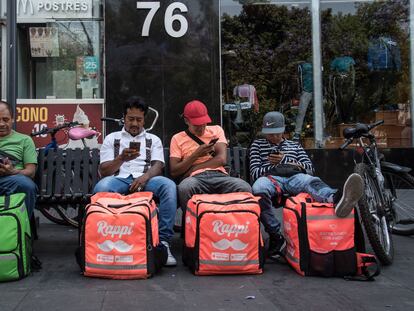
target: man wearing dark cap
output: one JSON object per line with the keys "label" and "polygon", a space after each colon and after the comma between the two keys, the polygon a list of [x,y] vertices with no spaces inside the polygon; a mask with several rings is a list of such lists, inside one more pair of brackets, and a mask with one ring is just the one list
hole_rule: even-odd
{"label": "man wearing dark cap", "polygon": [[318,202],[335,203],[335,212],[338,217],[346,217],[352,210],[363,193],[364,187],[362,178],[357,174],[351,174],[346,181],[342,190],[332,189],[319,178],[313,176],[313,166],[308,156],[300,144],[286,139],[283,136],[285,129],[285,120],[283,114],[276,112],[269,112],[264,116],[262,132],[265,138],[255,140],[252,144],[250,150],[250,173],[253,181],[253,194],[261,197],[259,202],[261,209],[261,220],[269,237],[269,245],[268,256],[272,259],[277,259],[283,255],[286,243],[280,231],[280,224],[273,212],[273,205],[272,200],[283,194],[296,195],[303,192],[308,193]]}
{"label": "man wearing dark cap", "polygon": [[170,148],[170,173],[172,177],[181,179],[178,189],[179,200],[181,208],[185,209],[188,201],[194,194],[200,194],[205,193],[218,194],[236,192],[251,192],[251,188],[248,183],[238,178],[230,177],[224,168],[227,161],[227,141],[223,129],[217,125],[207,126],[211,121],[206,106],[200,101],[194,100],[186,104],[183,115],[184,120],[188,127],[188,130],[175,134],[172,138]]}

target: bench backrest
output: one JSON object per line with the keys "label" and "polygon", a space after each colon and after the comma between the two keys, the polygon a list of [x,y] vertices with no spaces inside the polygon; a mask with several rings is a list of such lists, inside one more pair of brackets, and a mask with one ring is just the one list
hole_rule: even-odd
{"label": "bench backrest", "polygon": [[[39,203],[53,201],[58,199],[62,202],[66,201],[85,201],[91,196],[94,187],[99,179],[99,149],[65,149],[49,150],[39,149],[38,158],[38,166],[35,181],[39,189],[38,199]],[[248,149],[239,147],[227,148],[227,168],[231,176],[239,177],[248,182],[250,179],[249,172]],[[169,177],[169,148],[164,148],[165,163],[165,175]]]}
{"label": "bench backrest", "polygon": [[82,201],[87,200],[93,190],[93,188],[99,179],[98,171],[99,161],[99,149],[92,149],[87,148],[83,149],[66,149],[48,150],[47,152],[43,149],[39,149],[38,154],[38,167],[35,180],[39,189],[38,199],[40,202],[45,201],[52,201],[58,199],[62,201],[67,199],[72,201],[77,200]]}

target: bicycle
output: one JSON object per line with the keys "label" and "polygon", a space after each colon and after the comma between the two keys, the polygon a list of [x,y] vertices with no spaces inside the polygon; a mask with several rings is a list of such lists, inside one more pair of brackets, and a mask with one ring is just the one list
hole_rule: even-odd
{"label": "bicycle", "polygon": [[[410,222],[400,220],[400,210],[399,205],[406,205],[401,190],[408,190],[401,187],[397,182],[399,180],[407,180],[409,186],[414,200],[414,180],[409,173],[411,169],[391,163],[385,161],[383,156],[378,152],[376,140],[375,136],[370,131],[374,128],[384,123],[383,119],[370,125],[359,123],[352,127],[345,128],[343,132],[346,142],[338,149],[343,150],[357,139],[357,143],[354,149],[354,172],[359,174],[363,178],[365,185],[365,192],[361,199],[359,200],[357,210],[364,227],[367,237],[373,250],[382,264],[387,265],[393,263],[394,252],[393,241],[391,232],[403,232],[407,231],[402,227],[410,224],[414,224],[412,217]],[[362,156],[362,160],[358,163],[355,156],[356,153]],[[414,208],[412,208],[411,216],[414,215]]]}
{"label": "bicycle", "polygon": [[[67,132],[68,137],[73,140],[81,140],[85,149],[87,146],[86,139],[99,136],[101,134],[94,130],[82,128],[82,124],[75,122],[66,122],[64,123],[52,128],[44,128],[40,131],[31,133],[32,138],[34,136],[49,134],[51,136],[51,140],[44,148],[44,153],[46,157],[50,149],[51,150],[58,150],[59,146],[55,135],[60,131],[65,129],[69,129]],[[39,211],[48,219],[56,224],[65,225],[69,225],[77,227],[78,223],[77,219],[78,215],[78,206],[66,205],[64,208],[60,203],[56,203],[45,206],[41,205],[38,206]],[[46,175],[39,172],[37,173],[42,175],[37,178],[46,178]],[[63,175],[69,172],[62,172]],[[67,148],[59,148],[64,150]],[[40,189],[41,192],[44,189]]]}

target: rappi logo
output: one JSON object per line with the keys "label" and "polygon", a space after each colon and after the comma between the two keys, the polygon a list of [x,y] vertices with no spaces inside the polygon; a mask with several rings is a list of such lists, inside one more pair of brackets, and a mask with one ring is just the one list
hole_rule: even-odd
{"label": "rappi logo", "polygon": [[119,239],[121,239],[123,235],[131,235],[133,232],[134,223],[130,223],[129,227],[126,225],[122,226],[110,225],[105,221],[102,220],[97,223],[98,229],[98,234],[100,234],[103,236],[111,236],[111,238],[113,238],[118,235]]}
{"label": "rappi logo", "polygon": [[213,232],[221,236],[223,235],[227,235],[227,237],[230,237],[233,233],[236,238],[239,234],[247,234],[249,231],[249,221],[248,223],[247,221],[245,225],[237,224],[227,224],[220,220],[216,220],[212,222],[213,228]]}

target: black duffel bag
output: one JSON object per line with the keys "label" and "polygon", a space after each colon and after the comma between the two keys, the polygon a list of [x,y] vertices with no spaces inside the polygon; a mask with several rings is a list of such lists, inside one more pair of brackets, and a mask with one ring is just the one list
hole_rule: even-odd
{"label": "black duffel bag", "polygon": [[306,170],[303,168],[297,165],[289,164],[277,164],[279,165],[275,166],[269,171],[267,175],[277,176],[284,177],[290,177],[297,174],[302,173],[306,174]]}

